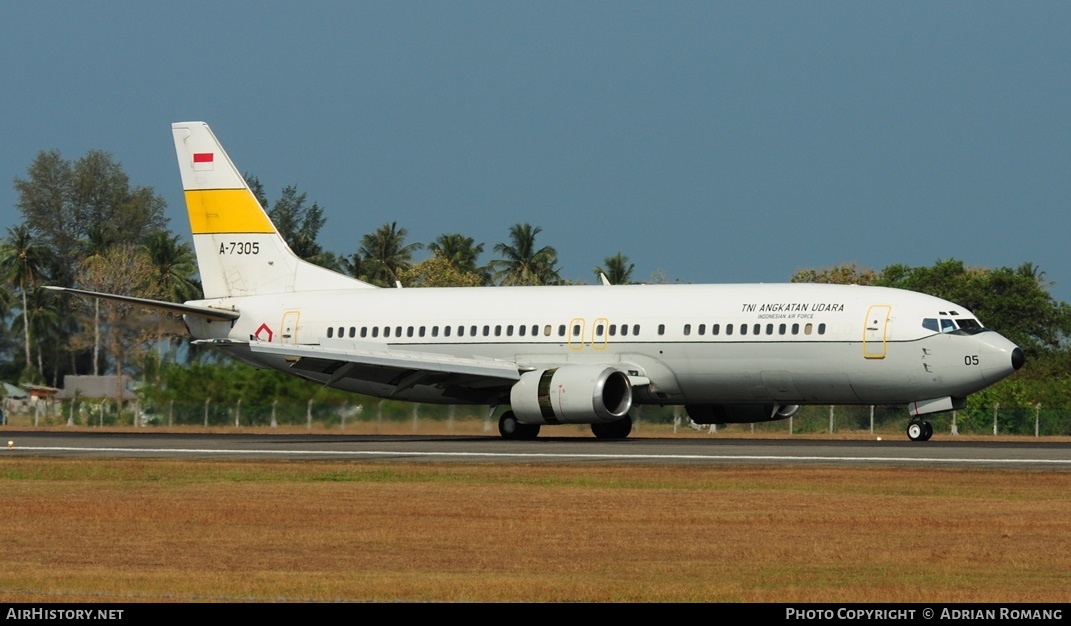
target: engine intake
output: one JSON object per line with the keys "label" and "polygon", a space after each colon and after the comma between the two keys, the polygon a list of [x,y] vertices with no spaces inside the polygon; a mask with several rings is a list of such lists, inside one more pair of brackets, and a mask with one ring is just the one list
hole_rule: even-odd
{"label": "engine intake", "polygon": [[574,365],[557,368],[537,370],[523,374],[510,392],[511,407],[518,421],[531,424],[594,423],[614,422],[626,416],[632,405],[632,389],[627,375],[622,371],[602,365]]}

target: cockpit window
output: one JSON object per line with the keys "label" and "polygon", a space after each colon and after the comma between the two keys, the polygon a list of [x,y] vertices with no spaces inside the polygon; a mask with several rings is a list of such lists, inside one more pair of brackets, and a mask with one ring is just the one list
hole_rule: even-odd
{"label": "cockpit window", "polygon": [[959,329],[978,330],[982,329],[981,324],[976,320],[972,318],[952,319],[943,318],[939,319],[931,318],[925,318],[922,323],[923,328],[935,332],[950,333]]}

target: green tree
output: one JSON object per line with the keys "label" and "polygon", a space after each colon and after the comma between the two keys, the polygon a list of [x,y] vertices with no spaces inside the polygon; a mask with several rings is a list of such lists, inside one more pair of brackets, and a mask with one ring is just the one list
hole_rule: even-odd
{"label": "green tree", "polygon": [[494,251],[502,257],[490,263],[495,279],[502,285],[552,285],[560,282],[559,270],[555,267],[558,261],[556,249],[549,246],[536,248],[536,236],[543,230],[539,227],[534,227],[527,223],[514,225],[510,228],[509,243],[499,243],[494,246]]}
{"label": "green tree", "polygon": [[337,257],[337,270],[359,280],[368,281],[364,260],[359,252],[353,253],[347,256],[341,256]]}
{"label": "green tree", "polygon": [[16,178],[14,184],[18,197],[16,206],[24,218],[24,224],[41,244],[52,247],[58,257],[68,263],[79,256],[76,251],[84,234],[73,207],[73,191],[74,187],[72,167],[56,150],[39,152],[28,168],[26,179]]}
{"label": "green tree", "polygon": [[[32,370],[31,340],[33,324],[29,304],[30,293],[36,287],[51,276],[55,268],[55,259],[51,250],[46,246],[37,244],[29,229],[25,224],[8,229],[8,235],[0,245],[0,271],[5,281],[12,285],[21,297],[21,309],[24,320],[22,327],[24,332],[25,364],[27,371]],[[38,370],[37,375],[43,374]]]}
{"label": "green tree", "polygon": [[878,273],[872,269],[861,267],[852,261],[852,263],[836,265],[821,270],[807,269],[801,269],[792,276],[791,283],[812,283],[870,285],[875,285],[878,280]]}
{"label": "green tree", "polygon": [[158,231],[150,236],[146,243],[146,248],[153,266],[157,274],[160,286],[165,299],[176,302],[183,302],[201,298],[201,288],[195,277],[197,273],[196,256],[188,243],[180,243],[178,234],[173,236],[164,231]]}
{"label": "green tree", "polygon": [[439,255],[459,272],[465,274],[475,274],[483,277],[483,284],[487,284],[490,280],[490,273],[488,269],[478,265],[478,257],[484,252],[484,243],[476,244],[472,238],[459,233],[451,233],[441,235],[427,246],[429,250],[435,254]]}
{"label": "green tree", "polygon": [[485,282],[484,276],[476,272],[459,270],[454,264],[440,253],[436,252],[432,257],[409,268],[400,270],[397,277],[405,287],[472,287],[483,286]]}
{"label": "green tree", "polygon": [[952,259],[939,261],[932,266],[915,268],[894,264],[883,271],[878,281],[880,285],[907,289],[937,296],[963,306],[979,317],[983,324],[996,330],[1021,347],[1028,357],[1037,357],[1042,351],[1060,349],[1071,334],[1071,306],[1054,300],[1039,277],[1044,274],[1031,264],[1025,264],[1016,269],[1005,267],[990,269],[965,266],[962,261]]}
{"label": "green tree", "polygon": [[323,216],[323,210],[315,201],[311,206],[307,206],[307,193],[298,192],[296,186],[291,185],[284,188],[279,198],[268,213],[276,228],[295,254],[306,260],[312,260],[324,252],[317,242],[318,234],[326,220]]}
{"label": "green tree", "polygon": [[[76,284],[81,288],[94,291],[152,299],[159,299],[165,296],[148,252],[144,247],[128,244],[119,244],[111,247],[103,254],[88,258],[78,268]],[[139,345],[152,338],[153,326],[149,320],[158,316],[158,312],[146,310],[135,305],[108,300],[92,299],[89,304],[97,316],[93,333],[113,359],[116,375],[122,375],[126,357],[134,355]]]}
{"label": "green tree", "polygon": [[628,284],[636,264],[629,263],[629,257],[622,255],[619,251],[613,256],[604,259],[603,266],[595,267],[594,272],[597,279],[602,275],[606,277],[609,282],[614,285]]}
{"label": "green tree", "polygon": [[64,321],[60,313],[61,309],[57,303],[58,295],[39,286],[29,289],[29,297],[25,300],[22,311],[12,320],[13,330],[23,329],[34,338],[33,349],[36,358],[34,371],[40,374],[40,379],[35,375],[31,376],[33,380],[44,380],[46,370],[46,355],[52,372],[51,384],[56,387],[58,380],[58,367],[66,341]]}
{"label": "green tree", "polygon": [[364,273],[369,282],[382,286],[392,286],[399,278],[399,273],[411,267],[412,254],[423,247],[421,243],[406,244],[405,240],[408,233],[405,228],[398,228],[396,222],[383,225],[373,233],[365,234],[360,251]]}
{"label": "green tree", "polygon": [[263,185],[256,176],[246,173],[244,177],[251,191],[261,207],[266,211],[269,209],[269,202]]}
{"label": "green tree", "polygon": [[152,233],[164,229],[166,225],[164,214],[166,202],[149,187],[132,187],[128,176],[117,161],[108,152],[92,150],[73,164],[73,207],[80,233],[87,233],[94,229],[98,229],[106,246],[122,243],[129,244],[140,243]]}

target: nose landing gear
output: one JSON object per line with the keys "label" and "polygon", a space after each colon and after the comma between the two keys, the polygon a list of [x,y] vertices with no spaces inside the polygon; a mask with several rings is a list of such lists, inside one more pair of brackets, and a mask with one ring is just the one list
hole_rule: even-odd
{"label": "nose landing gear", "polygon": [[907,429],[907,436],[913,441],[926,441],[930,439],[933,433],[932,426],[929,422],[920,419],[914,418],[909,422]]}

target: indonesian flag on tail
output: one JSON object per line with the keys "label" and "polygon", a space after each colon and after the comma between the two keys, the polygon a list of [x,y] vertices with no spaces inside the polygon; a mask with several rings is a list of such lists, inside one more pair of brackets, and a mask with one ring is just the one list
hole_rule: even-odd
{"label": "indonesian flag on tail", "polygon": [[193,153],[193,167],[194,171],[210,171],[213,169],[214,161],[214,153],[210,152],[203,153]]}

